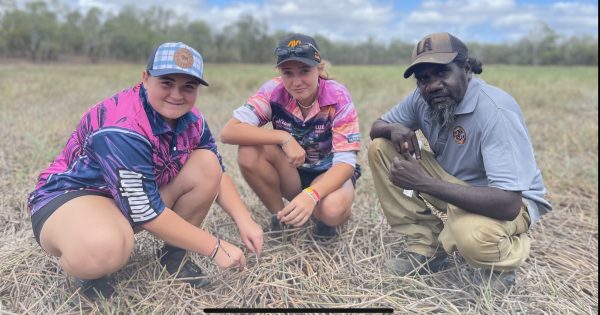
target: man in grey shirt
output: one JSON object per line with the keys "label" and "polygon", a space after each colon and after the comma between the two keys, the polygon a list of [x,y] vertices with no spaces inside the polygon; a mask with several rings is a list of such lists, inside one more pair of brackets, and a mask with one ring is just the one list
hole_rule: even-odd
{"label": "man in grey shirt", "polygon": [[[447,253],[458,251],[469,264],[479,268],[498,284],[497,289],[507,289],[515,283],[515,271],[529,255],[530,241],[526,231],[542,214],[551,210],[551,204],[545,199],[545,189],[540,171],[536,163],[530,138],[519,105],[509,94],[498,88],[488,85],[474,75],[482,72],[482,64],[468,55],[468,49],[462,41],[449,33],[433,33],[420,40],[413,51],[411,64],[404,73],[405,79],[414,74],[417,88],[396,106],[373,123],[370,135],[373,140],[369,147],[369,163],[372,170],[376,191],[387,219],[393,229],[407,237],[407,251],[401,256],[386,263],[393,272],[401,275],[438,271],[447,266]],[[428,141],[432,152],[422,150],[415,133],[419,129]],[[431,211],[425,201],[438,210],[448,215],[445,222]]]}

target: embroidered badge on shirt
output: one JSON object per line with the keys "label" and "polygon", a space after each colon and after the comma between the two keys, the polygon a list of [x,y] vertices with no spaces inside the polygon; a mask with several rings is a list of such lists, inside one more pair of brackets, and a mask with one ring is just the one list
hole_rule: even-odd
{"label": "embroidered badge on shirt", "polygon": [[453,130],[453,137],[457,144],[464,144],[466,140],[466,133],[462,126],[456,126]]}

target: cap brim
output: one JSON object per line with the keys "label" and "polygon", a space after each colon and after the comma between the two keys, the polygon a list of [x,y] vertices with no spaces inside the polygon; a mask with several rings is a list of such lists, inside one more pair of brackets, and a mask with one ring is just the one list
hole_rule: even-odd
{"label": "cap brim", "polygon": [[414,73],[414,69],[417,65],[426,63],[435,64],[449,64],[455,59],[458,54],[457,52],[451,52],[449,53],[437,53],[427,54],[420,57],[413,61],[411,65],[405,70],[404,74],[404,78],[408,78]]}
{"label": "cap brim", "polygon": [[316,64],[320,63],[313,59],[301,57],[293,56],[290,57],[278,62],[276,66],[278,67],[284,63],[290,61],[298,61],[303,63],[307,65],[312,67],[318,65]]}
{"label": "cap brim", "polygon": [[169,69],[159,69],[157,70],[148,70],[151,76],[159,76],[171,74],[183,74],[188,75],[198,80],[200,84],[204,85],[205,86],[209,86],[209,84],[203,79],[197,76],[183,70]]}

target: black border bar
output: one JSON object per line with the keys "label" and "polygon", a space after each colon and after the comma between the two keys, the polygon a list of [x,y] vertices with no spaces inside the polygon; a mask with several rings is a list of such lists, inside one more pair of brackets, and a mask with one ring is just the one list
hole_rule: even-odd
{"label": "black border bar", "polygon": [[255,313],[255,314],[262,313],[266,314],[275,313],[295,314],[310,313],[321,313],[323,314],[338,313],[377,314],[389,314],[393,313],[393,308],[207,308],[202,310],[208,314],[238,313],[246,313],[250,314]]}

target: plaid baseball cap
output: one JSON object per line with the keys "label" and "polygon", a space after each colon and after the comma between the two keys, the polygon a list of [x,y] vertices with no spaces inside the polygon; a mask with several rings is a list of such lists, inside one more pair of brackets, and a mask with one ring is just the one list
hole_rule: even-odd
{"label": "plaid baseball cap", "polygon": [[418,42],[412,53],[410,66],[404,71],[404,77],[407,78],[413,74],[415,66],[424,63],[445,64],[449,64],[459,55],[466,58],[468,55],[468,50],[465,44],[458,38],[448,33],[444,32],[445,33],[435,33],[427,35]]}
{"label": "plaid baseball cap", "polygon": [[301,62],[312,67],[320,63],[321,59],[319,48],[314,38],[306,35],[296,33],[288,36],[279,42],[275,50],[275,54],[277,57],[277,62],[276,66],[279,66],[285,62],[292,60],[300,61]]}
{"label": "plaid baseball cap", "polygon": [[147,70],[151,76],[158,76],[177,73],[190,75],[198,79],[202,85],[208,86],[208,84],[203,78],[203,59],[199,52],[187,45],[181,42],[167,42],[159,45],[148,58]]}

